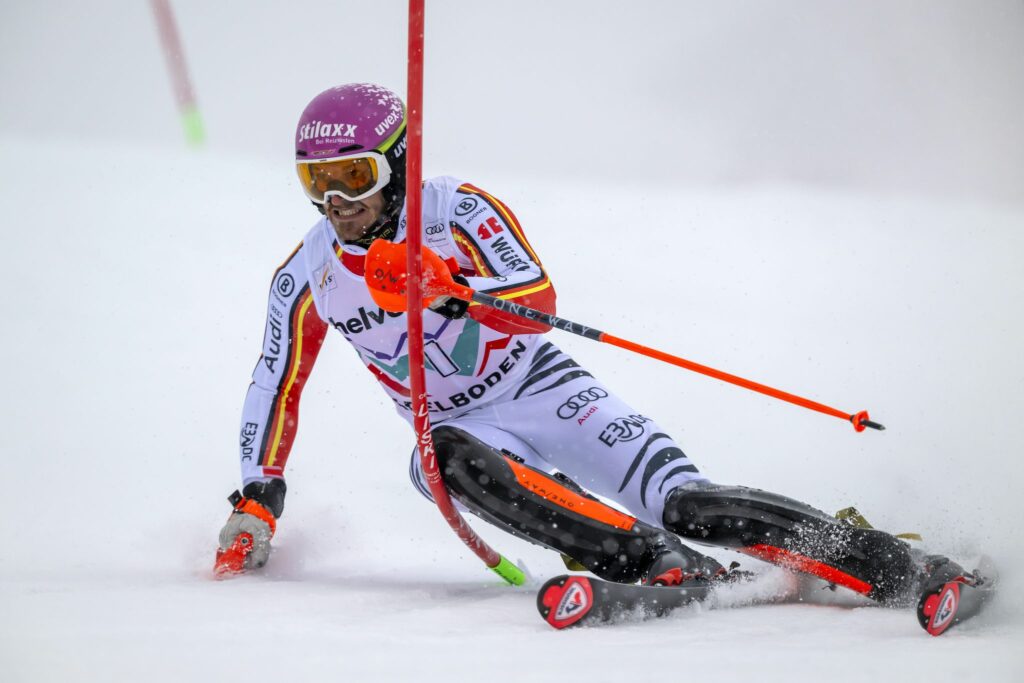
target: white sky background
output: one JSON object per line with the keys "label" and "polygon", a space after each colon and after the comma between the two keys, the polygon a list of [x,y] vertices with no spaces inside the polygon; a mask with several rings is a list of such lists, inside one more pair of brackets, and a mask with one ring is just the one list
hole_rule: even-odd
{"label": "white sky background", "polygon": [[[573,1],[469,2],[429,2],[426,90],[426,160],[428,172],[442,173],[446,167],[498,169],[557,179],[567,176],[610,177],[627,162],[626,177],[655,175],[683,184],[784,181],[1024,202],[1024,4],[1016,0],[708,2],[584,2]],[[331,2],[311,6],[229,0],[216,3],[179,0],[174,5],[204,118],[215,149],[288,159],[297,105],[330,84],[371,79],[404,91],[405,1]],[[65,2],[45,1],[2,5],[3,39],[0,49],[0,130],[44,137],[98,138],[172,145],[178,142],[176,115],[147,2]]]}
{"label": "white sky background", "polygon": [[[411,436],[339,339],[328,341],[303,397],[302,426],[290,465],[288,506],[269,575],[221,585],[203,581],[230,490],[237,485],[237,422],[242,397],[259,350],[267,280],[316,216],[295,182],[291,148],[296,117],[311,96],[332,84],[364,79],[404,90],[405,1],[320,4],[174,1],[209,140],[206,150],[186,150],[149,7],[144,1],[0,3],[0,210],[5,257],[0,315],[8,391],[0,395],[0,449],[7,458],[0,568],[0,659],[24,680],[65,680],[93,667],[113,680],[202,678],[231,669],[225,653],[252,647],[235,619],[273,633],[278,651],[266,675],[329,675],[344,660],[409,681],[388,640],[401,631],[410,660],[430,657],[455,632],[465,661],[487,666],[514,640],[540,655],[552,680],[624,670],[626,660],[579,667],[584,653],[653,645],[703,653],[692,676],[721,675],[722,661],[758,680],[789,674],[792,657],[830,681],[895,670],[939,680],[979,665],[992,681],[1019,679],[1020,578],[1012,573],[994,622],[932,647],[908,615],[871,610],[704,613],[676,628],[639,627],[553,639],[532,612],[532,597],[494,587],[405,479]],[[565,316],[852,411],[867,407],[890,431],[855,435],[847,424],[563,334],[554,339],[642,411],[657,418],[710,477],[779,491],[829,509],[856,503],[879,527],[923,532],[938,550],[989,549],[1008,567],[1022,559],[1019,511],[1024,433],[1024,270],[1024,2],[835,2],[735,3],[427,2],[426,172],[460,174],[511,204],[551,272]],[[478,524],[488,539],[544,577],[560,570],[558,559]],[[172,669],[149,671],[167,647],[190,653]]]}

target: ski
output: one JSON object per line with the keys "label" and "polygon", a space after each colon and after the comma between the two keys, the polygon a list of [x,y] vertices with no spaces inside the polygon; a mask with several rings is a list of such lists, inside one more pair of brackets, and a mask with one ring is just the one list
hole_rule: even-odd
{"label": "ski", "polygon": [[982,562],[982,567],[972,573],[964,572],[959,566],[952,562],[938,568],[934,575],[921,592],[917,605],[917,617],[921,626],[932,636],[940,636],[954,626],[979,614],[990,601],[995,593],[998,577],[993,565],[986,557]]}
{"label": "ski", "polygon": [[712,589],[712,584],[705,579],[691,579],[676,586],[666,587],[615,583],[580,575],[560,575],[549,580],[540,588],[537,598],[537,607],[542,617],[554,628],[560,629],[587,624],[609,623],[633,614],[642,619],[663,616],[678,608],[706,598]]}
{"label": "ski", "polygon": [[[583,575],[559,575],[545,582],[538,592],[536,603],[539,614],[552,628],[561,629],[579,626],[608,624],[627,619],[643,620],[665,616],[679,608],[706,600],[719,585],[701,579],[692,579],[672,587],[614,583]],[[954,626],[980,614],[990,602],[996,591],[999,576],[990,564],[970,573],[964,571],[955,563],[949,562],[947,566],[939,567],[919,595],[915,612],[920,624],[931,636],[940,636]],[[743,600],[741,604],[774,604],[794,601],[791,596],[767,599]]]}

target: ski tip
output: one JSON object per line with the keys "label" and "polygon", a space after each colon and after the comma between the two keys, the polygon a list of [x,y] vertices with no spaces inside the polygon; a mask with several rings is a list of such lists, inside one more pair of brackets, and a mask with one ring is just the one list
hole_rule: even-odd
{"label": "ski tip", "polygon": [[956,623],[956,617],[960,603],[960,583],[957,579],[942,585],[940,589],[922,596],[918,606],[918,618],[921,625],[931,636],[940,636]]}
{"label": "ski tip", "polygon": [[538,610],[547,623],[557,629],[564,629],[578,624],[590,611],[594,604],[592,583],[584,576],[563,575],[551,579],[544,584],[538,592],[537,603]]}

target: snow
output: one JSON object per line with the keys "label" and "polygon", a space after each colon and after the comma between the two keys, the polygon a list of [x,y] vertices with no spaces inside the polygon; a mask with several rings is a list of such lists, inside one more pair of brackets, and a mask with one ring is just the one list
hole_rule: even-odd
{"label": "snow", "polygon": [[[968,20],[952,6],[928,16],[929,35],[961,37],[955,27],[970,23],[958,61],[915,29],[914,56],[890,82],[885,58],[868,70],[852,54],[901,56],[890,43],[873,45],[874,15],[864,14],[817,72],[793,53],[775,53],[754,28],[769,12],[702,14],[691,4],[658,25],[686,25],[684,66],[702,77],[674,70],[666,37],[596,60],[620,90],[614,103],[601,75],[574,61],[575,75],[540,84],[550,107],[528,96],[530,78],[572,45],[535,40],[537,54],[506,58],[527,29],[550,34],[571,10],[550,8],[543,23],[469,8],[458,27],[442,2],[429,31],[457,31],[429,53],[428,106],[450,105],[450,118],[428,118],[428,172],[461,175],[500,197],[515,210],[554,278],[565,317],[853,412],[865,408],[889,429],[857,435],[848,424],[584,339],[553,333],[552,338],[642,412],[657,418],[712,479],[778,491],[832,511],[854,504],[879,528],[923,533],[927,547],[965,559],[988,551],[1003,570],[1003,589],[988,613],[938,639],[927,637],[910,612],[880,609],[812,586],[804,604],[737,606],[784,591],[790,578],[780,570],[719,550],[712,554],[763,573],[758,582],[663,620],[556,633],[535,614],[535,588],[563,568],[558,557],[473,520],[474,528],[534,577],[526,588],[505,587],[468,552],[406,478],[412,436],[337,334],[330,336],[303,396],[302,424],[289,467],[289,494],[271,562],[262,573],[220,583],[209,576],[217,534],[238,481],[237,434],[240,405],[259,352],[269,277],[317,216],[296,185],[286,143],[300,103],[335,79],[404,83],[401,59],[361,70],[331,62],[304,70],[310,13],[228,3],[175,3],[212,139],[205,150],[181,151],[173,106],[144,7],[50,2],[4,8],[0,115],[0,196],[5,258],[0,305],[7,390],[0,397],[5,472],[0,523],[0,677],[5,681],[259,679],[621,681],[655,679],[1016,681],[1024,677],[1020,508],[1024,401],[1024,213],[1019,80],[995,78],[1020,65],[1005,54],[1020,6],[994,2]],[[585,142],[615,138],[629,98],[656,98],[651,82],[676,83],[641,124],[682,166],[678,176],[663,167],[633,183],[592,173],[608,155]],[[579,117],[584,137],[530,146],[590,94],[600,103]],[[762,70],[747,74],[740,61],[699,60],[713,45],[741,52],[749,41]],[[485,103],[463,104],[476,69],[508,88]],[[369,3],[352,22],[400,22],[405,3]],[[957,85],[947,93],[915,71],[939,53]],[[796,61],[811,88],[777,97],[770,85]],[[534,149],[564,149],[570,162],[537,175],[529,167]],[[602,33],[590,20],[574,45],[590,55]],[[824,20],[803,3],[790,14],[812,26]],[[880,142],[871,138],[876,116],[896,121]],[[805,115],[825,130],[805,130],[799,118],[818,95],[823,103]],[[895,13],[909,26],[921,7],[909,2]],[[913,102],[886,94],[904,92],[902,77],[915,84]],[[740,22],[743,30],[730,42],[716,28]],[[899,121],[933,110],[918,131]],[[846,78],[829,87],[840,52]],[[764,82],[756,96],[732,80]],[[631,58],[668,70],[637,72]],[[805,40],[785,19],[788,44]],[[364,49],[399,46],[376,36]],[[323,21],[354,9],[322,8]],[[627,33],[647,18],[616,21]],[[89,42],[103,31],[109,51]],[[653,123],[677,121],[670,134]]]}
{"label": "snow", "polygon": [[[854,503],[880,527],[924,533],[930,547],[966,555],[985,548],[1005,567],[1005,589],[990,614],[933,642],[908,613],[862,606],[800,605],[689,609],[661,622],[557,633],[534,612],[534,588],[562,568],[557,556],[474,523],[506,555],[523,561],[535,578],[530,587],[506,588],[467,552],[405,478],[412,439],[340,339],[328,343],[303,399],[302,426],[290,469],[288,505],[265,573],[217,583],[208,577],[217,530],[229,508],[223,498],[236,484],[235,437],[239,408],[261,337],[263,298],[269,275],[316,215],[300,198],[288,168],[160,149],[43,145],[10,138],[0,141],[2,158],[19,160],[17,173],[4,173],[0,207],[18,237],[9,241],[4,310],[9,390],[4,397],[8,486],[0,567],[2,660],[11,680],[214,678],[257,666],[261,674],[302,680],[333,674],[357,680],[477,680],[484,668],[531,680],[614,679],[676,672],[780,680],[795,673],[841,680],[919,675],[942,681],[962,671],[990,680],[1013,680],[1021,671],[1016,529],[1013,494],[1020,481],[1020,322],[1022,212],[948,203],[884,200],[787,188],[689,193],[621,191],[614,197],[581,185],[572,192],[589,210],[576,218],[554,189],[511,178],[488,183],[517,210],[557,281],[562,312],[569,317],[853,410],[867,407],[889,430],[857,434],[846,424],[563,334],[556,339],[615,388],[677,433],[687,451],[715,480],[760,485],[833,509]],[[56,157],[65,176],[82,179],[65,190],[54,221],[43,176]],[[673,225],[633,234],[632,260],[614,252],[625,214],[638,226],[674,215]],[[132,173],[159,158],[162,176]],[[762,590],[772,594],[780,578],[767,568]],[[682,254],[666,248],[679,237]]]}

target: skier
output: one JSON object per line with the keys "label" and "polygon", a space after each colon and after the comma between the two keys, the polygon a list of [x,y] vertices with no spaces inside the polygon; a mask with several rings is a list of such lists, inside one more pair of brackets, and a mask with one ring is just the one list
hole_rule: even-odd
{"label": "skier", "polygon": [[[655,420],[638,412],[544,336],[544,325],[450,297],[438,297],[424,313],[426,378],[435,446],[446,485],[458,503],[492,524],[553,550],[604,579],[658,585],[729,580],[732,575],[715,560],[683,544],[680,539],[733,549],[813,575],[888,604],[907,603],[931,568],[915,560],[906,544],[885,532],[854,527],[803,503],[762,490],[713,484]],[[388,313],[373,302],[364,279],[364,257],[373,240],[405,240],[405,106],[393,92],[371,84],[348,84],[318,94],[303,111],[296,130],[296,167],[302,188],[321,216],[271,280],[263,349],[244,402],[240,439],[243,490],[230,498],[234,508],[220,533],[217,572],[232,573],[263,566],[286,499],[285,467],[297,431],[299,398],[330,326],[346,338],[406,421],[412,422],[405,313]],[[554,314],[555,287],[512,211],[495,196],[463,180],[440,176],[422,183],[423,244],[451,264],[457,280],[480,291]],[[414,487],[431,499],[415,448],[408,468]],[[629,514],[600,502],[593,493],[614,501]]]}

